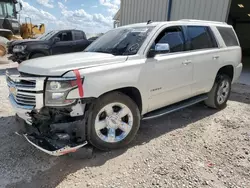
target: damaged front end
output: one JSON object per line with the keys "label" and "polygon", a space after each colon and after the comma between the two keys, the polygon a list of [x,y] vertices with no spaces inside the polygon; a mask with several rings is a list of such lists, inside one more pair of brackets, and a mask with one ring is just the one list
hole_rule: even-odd
{"label": "damaged front end", "polygon": [[[26,125],[25,128],[18,132],[19,135],[23,135],[32,145],[48,154],[55,156],[59,156],[68,153],[74,152],[87,144],[86,137],[85,124],[85,120],[82,116],[76,117],[72,117],[71,115],[73,111],[72,108],[62,108],[62,109],[43,107],[39,112],[35,111],[35,110],[29,113],[30,117],[31,117],[32,125]],[[80,101],[77,105],[82,105]]]}
{"label": "damaged front end", "polygon": [[7,71],[6,77],[10,93],[9,98],[10,102],[17,112],[17,118],[20,123],[20,130],[16,132],[19,135],[23,135],[28,142],[37,148],[46,153],[54,156],[58,156],[74,152],[87,144],[86,137],[86,122],[85,118],[87,109],[92,100],[88,99],[82,99],[79,95],[79,99],[68,99],[68,94],[73,91],[78,90],[78,88],[83,81],[83,79],[76,78],[56,78],[34,77],[31,75],[10,75]]}

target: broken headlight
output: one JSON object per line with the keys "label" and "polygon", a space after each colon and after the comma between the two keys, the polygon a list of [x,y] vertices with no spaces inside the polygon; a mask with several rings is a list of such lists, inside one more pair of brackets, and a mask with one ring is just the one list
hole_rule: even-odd
{"label": "broken headlight", "polygon": [[69,78],[65,79],[61,78],[49,78],[46,84],[45,99],[45,105],[48,106],[63,106],[71,104],[75,102],[75,100],[71,100],[67,99],[67,96],[69,92],[73,89],[77,88],[77,83],[76,78]]}

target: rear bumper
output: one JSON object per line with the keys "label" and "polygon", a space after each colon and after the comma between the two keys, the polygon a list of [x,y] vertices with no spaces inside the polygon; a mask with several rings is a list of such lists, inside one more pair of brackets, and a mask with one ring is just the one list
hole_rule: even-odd
{"label": "rear bumper", "polygon": [[243,65],[241,62],[237,67],[235,67],[234,73],[234,77],[232,83],[233,83],[237,82],[240,77],[241,73],[242,73]]}

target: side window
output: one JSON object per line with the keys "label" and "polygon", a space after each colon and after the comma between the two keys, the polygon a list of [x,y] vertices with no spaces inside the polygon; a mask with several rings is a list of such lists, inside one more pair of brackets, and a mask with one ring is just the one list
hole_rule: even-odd
{"label": "side window", "polygon": [[219,46],[217,44],[215,38],[209,27],[203,26],[187,26],[187,32],[190,38],[190,46],[191,50],[205,49],[210,48],[215,48]]}
{"label": "side window", "polygon": [[239,46],[239,45],[236,35],[233,30],[232,28],[222,27],[217,27],[217,28],[221,35],[226,45],[226,46],[230,47],[231,46]]}
{"label": "side window", "polygon": [[4,3],[1,2],[0,5],[0,15],[3,16],[4,16]]}
{"label": "side window", "polygon": [[72,34],[69,30],[68,32],[64,32],[60,33],[57,37],[61,38],[60,39],[60,41],[72,41],[73,40],[72,35]]}
{"label": "side window", "polygon": [[75,40],[83,40],[84,39],[84,35],[83,32],[79,31],[74,31],[73,34],[74,32],[74,36]]}
{"label": "side window", "polygon": [[157,38],[156,39],[152,47],[153,48],[154,48],[156,44],[167,43],[168,43],[170,47],[170,51],[169,53],[179,52],[184,51],[185,47],[184,36],[181,27],[170,27],[161,32]]}

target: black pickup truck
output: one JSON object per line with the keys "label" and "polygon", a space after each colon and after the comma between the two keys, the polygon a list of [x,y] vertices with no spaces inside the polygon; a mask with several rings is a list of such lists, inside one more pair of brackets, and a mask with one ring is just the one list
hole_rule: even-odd
{"label": "black pickup truck", "polygon": [[61,54],[66,53],[79,52],[84,50],[89,44],[93,42],[93,40],[88,40],[84,32],[80,30],[53,30],[41,36],[36,39],[20,40],[12,41],[7,44],[8,52],[12,56],[8,56],[10,60],[20,63],[25,60],[51,55]]}

